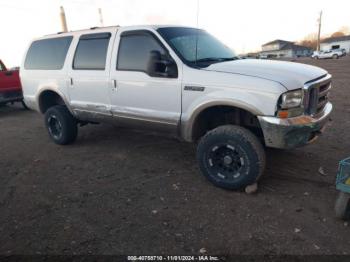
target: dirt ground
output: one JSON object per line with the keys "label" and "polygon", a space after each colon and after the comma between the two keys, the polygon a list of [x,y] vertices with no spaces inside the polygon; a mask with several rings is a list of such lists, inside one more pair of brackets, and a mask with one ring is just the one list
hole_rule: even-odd
{"label": "dirt ground", "polygon": [[[309,59],[297,59],[298,62],[318,65],[328,70],[334,77],[331,99],[335,106],[331,124],[325,134],[313,145],[290,151],[267,150],[268,159],[266,172],[259,185],[259,192],[255,195],[248,195],[242,192],[224,190],[213,186],[199,172],[195,159],[195,146],[155,134],[127,130],[104,124],[87,126],[80,129],[79,138],[74,145],[62,147],[53,144],[49,139],[44,126],[42,116],[34,112],[23,110],[20,105],[0,107],[0,254],[197,254],[204,248],[208,254],[350,254],[350,225],[334,218],[334,203],[337,193],[334,186],[338,162],[350,155],[350,56],[344,59],[315,61]],[[324,175],[319,173],[320,166],[323,170]]]}

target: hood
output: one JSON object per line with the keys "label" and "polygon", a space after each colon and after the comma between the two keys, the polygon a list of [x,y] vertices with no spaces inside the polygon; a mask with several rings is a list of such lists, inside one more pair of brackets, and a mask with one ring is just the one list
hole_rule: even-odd
{"label": "hood", "polygon": [[303,87],[306,82],[313,80],[327,74],[327,71],[321,68],[303,64],[291,62],[268,60],[246,59],[244,60],[237,60],[213,64],[203,70],[206,70],[227,73],[244,75],[261,78],[277,82],[284,86],[287,90],[291,90]]}

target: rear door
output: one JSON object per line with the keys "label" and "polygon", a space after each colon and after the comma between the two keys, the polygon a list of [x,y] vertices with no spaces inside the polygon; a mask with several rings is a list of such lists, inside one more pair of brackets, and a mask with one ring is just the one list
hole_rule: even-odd
{"label": "rear door", "polygon": [[114,30],[105,30],[97,32],[87,33],[81,35],[76,39],[72,63],[68,71],[68,86],[70,103],[72,108],[80,117],[84,118],[84,115],[91,119],[91,116],[98,117],[108,116],[111,115],[109,93],[109,89],[110,85],[109,81],[110,61],[112,52],[116,29]]}

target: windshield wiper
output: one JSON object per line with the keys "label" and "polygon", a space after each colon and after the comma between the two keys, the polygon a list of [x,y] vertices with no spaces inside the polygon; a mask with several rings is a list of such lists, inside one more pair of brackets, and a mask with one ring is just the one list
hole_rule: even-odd
{"label": "windshield wiper", "polygon": [[229,58],[223,58],[222,61],[229,61],[238,60],[238,57],[233,57]]}
{"label": "windshield wiper", "polygon": [[205,58],[199,59],[195,61],[192,62],[218,62],[231,61],[239,59],[236,57],[226,58],[212,57],[208,57],[210,58]]}

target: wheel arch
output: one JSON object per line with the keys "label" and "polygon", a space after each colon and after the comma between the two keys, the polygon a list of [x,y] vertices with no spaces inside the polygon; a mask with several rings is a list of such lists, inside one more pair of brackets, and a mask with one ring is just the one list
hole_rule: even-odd
{"label": "wheel arch", "polygon": [[[201,121],[206,118],[206,114],[209,112],[219,112],[215,110],[218,110],[222,112],[237,114],[236,117],[242,113],[256,119],[256,124],[260,126],[257,116],[264,114],[261,111],[255,107],[251,105],[239,102],[227,101],[211,101],[211,102],[200,104],[202,105],[197,106],[191,115],[188,119],[183,121],[181,127],[181,134],[184,140],[191,142],[198,140],[201,136],[205,134],[201,128]],[[223,122],[220,124],[236,124],[238,123],[227,121],[229,122]],[[213,128],[205,129],[205,133]],[[212,127],[215,128],[215,125]]]}
{"label": "wheel arch", "polygon": [[58,89],[50,87],[42,87],[38,93],[37,98],[37,103],[39,111],[43,114],[51,107],[57,105],[65,105],[72,114],[73,114],[73,112],[70,107],[68,101],[64,95]]}

